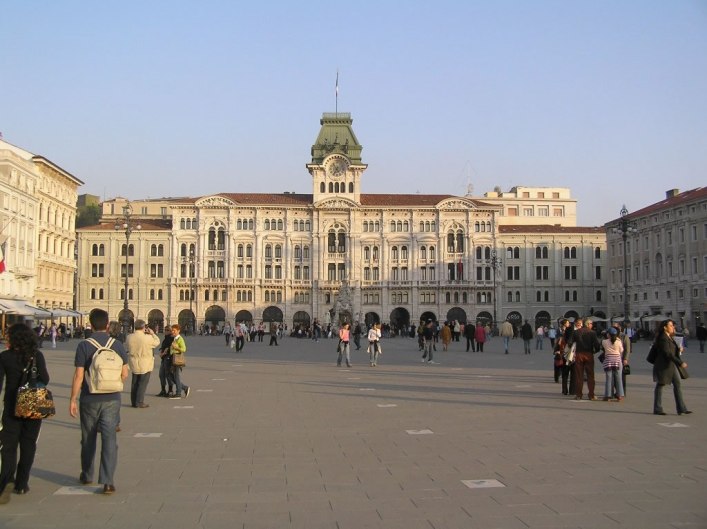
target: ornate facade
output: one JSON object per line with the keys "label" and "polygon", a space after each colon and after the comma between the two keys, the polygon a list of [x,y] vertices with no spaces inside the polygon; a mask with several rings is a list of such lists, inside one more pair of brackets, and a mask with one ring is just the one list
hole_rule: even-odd
{"label": "ornate facade", "polygon": [[[0,297],[9,300],[25,301],[48,309],[71,309],[73,305],[75,262],[74,250],[76,237],[75,228],[77,189],[83,182],[42,156],[36,155],[0,140],[0,242],[4,243],[6,271],[0,275]],[[10,312],[19,312],[16,307],[10,307]]]}
{"label": "ornate facade", "polygon": [[687,327],[693,332],[697,324],[707,319],[707,188],[702,187],[680,193],[677,189],[667,191],[665,199],[631,213],[626,217],[632,228],[627,236],[625,255],[622,233],[616,230],[622,220],[616,219],[606,224],[607,234],[609,275],[608,279],[609,313],[624,318],[624,282],[628,282],[629,319],[634,322],[640,322],[647,328],[656,320],[671,318],[678,322],[678,327]]}
{"label": "ornate facade", "polygon": [[[236,321],[283,321],[289,325],[306,324],[316,318],[325,323],[343,284],[351,290],[351,311],[343,316],[352,320],[387,322],[398,327],[426,318],[468,320],[523,319],[546,321],[574,312],[581,314],[605,310],[605,281],[601,273],[605,257],[605,235],[602,228],[576,228],[574,218],[575,204],[566,188],[551,188],[547,199],[534,197],[536,203],[559,202],[570,217],[539,226],[535,215],[507,221],[514,193],[479,198],[444,195],[365,194],[361,191],[366,167],[361,158],[362,148],[354,133],[350,114],[324,114],[307,169],[312,179],[312,194],[223,193],[203,197],[132,201],[132,208],[142,227],[131,235],[130,242],[114,227],[127,200],[118,198],[103,203],[101,224],[79,229],[78,308],[83,311],[102,305],[118,320],[127,294],[131,317],[140,317],[158,324]],[[544,193],[544,188],[523,188],[523,192]],[[129,288],[125,293],[123,274],[128,274]]]}

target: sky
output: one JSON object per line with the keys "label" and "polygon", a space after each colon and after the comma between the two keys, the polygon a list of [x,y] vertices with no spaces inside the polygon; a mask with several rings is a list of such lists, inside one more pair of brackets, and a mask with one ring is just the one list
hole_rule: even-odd
{"label": "sky", "polygon": [[134,1],[4,0],[0,46],[0,130],[4,140],[49,159],[86,183],[78,192],[131,199],[205,195],[222,192],[313,192],[307,169],[322,113],[336,110],[335,80],[339,71],[338,112],[350,112],[367,169],[362,178],[363,193],[416,193],[466,195],[470,183],[477,198],[499,186],[504,192],[515,186],[569,187],[578,204],[578,225],[596,226],[617,218],[624,203],[631,212],[663,199],[667,189],[687,190],[707,184],[707,0],[438,1],[215,1]]}

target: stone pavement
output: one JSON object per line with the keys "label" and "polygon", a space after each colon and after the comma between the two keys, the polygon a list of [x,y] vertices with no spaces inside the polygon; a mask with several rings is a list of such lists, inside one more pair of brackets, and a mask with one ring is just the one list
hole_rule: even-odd
{"label": "stone pavement", "polygon": [[[67,414],[75,341],[46,351],[58,413],[44,424],[28,493],[0,507],[0,528],[161,528],[440,529],[444,528],[513,529],[542,528],[707,528],[707,381],[707,360],[692,341],[686,356],[692,376],[682,387],[692,415],[677,417],[669,389],[665,397],[666,417],[653,416],[650,367],[645,361],[648,343],[637,344],[624,403],[577,401],[562,396],[552,377],[552,362],[547,341],[543,352],[522,355],[522,342],[514,340],[511,355],[503,355],[500,339],[494,338],[483,353],[465,353],[463,343],[453,343],[447,353],[438,348],[435,365],[422,364],[414,339],[385,339],[380,366],[371,369],[363,350],[352,352],[352,369],[335,367],[335,339],[318,342],[285,338],[279,347],[250,342],[239,355],[227,348],[221,337],[188,337],[188,364],[183,378],[193,388],[189,399],[178,401],[152,397],[159,389],[156,371],[151,381],[147,409],[131,409],[124,393],[115,495],[94,494],[99,488],[78,486],[80,437],[78,422]],[[597,366],[597,394],[602,396],[604,375]]]}

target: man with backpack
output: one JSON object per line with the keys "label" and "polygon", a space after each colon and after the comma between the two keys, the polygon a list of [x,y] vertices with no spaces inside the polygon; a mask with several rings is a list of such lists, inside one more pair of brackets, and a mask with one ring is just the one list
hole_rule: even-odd
{"label": "man with backpack", "polygon": [[[98,482],[104,485],[103,494],[111,494],[115,492],[114,481],[114,473],[117,466],[117,443],[116,428],[119,423],[121,400],[121,392],[128,375],[128,356],[122,343],[111,338],[107,332],[109,321],[109,314],[101,309],[92,309],[89,319],[93,332],[90,339],[81,341],[77,347],[74,363],[75,367],[71,391],[69,412],[73,418],[80,414],[81,436],[81,472],[78,480],[85,485],[93,483],[94,465],[98,433],[101,433],[101,452]],[[80,393],[80,405],[76,402]]]}

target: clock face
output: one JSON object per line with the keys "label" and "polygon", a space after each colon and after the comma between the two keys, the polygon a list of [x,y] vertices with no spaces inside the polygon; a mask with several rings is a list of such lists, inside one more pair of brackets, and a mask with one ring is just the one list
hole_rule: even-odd
{"label": "clock face", "polygon": [[347,165],[345,161],[340,159],[336,159],[330,164],[328,170],[329,176],[336,178],[343,176],[346,173]]}

